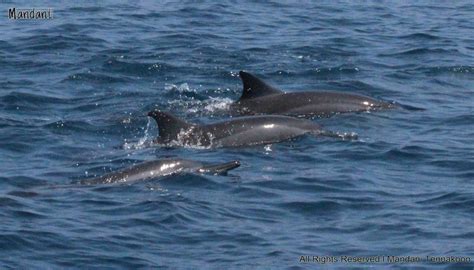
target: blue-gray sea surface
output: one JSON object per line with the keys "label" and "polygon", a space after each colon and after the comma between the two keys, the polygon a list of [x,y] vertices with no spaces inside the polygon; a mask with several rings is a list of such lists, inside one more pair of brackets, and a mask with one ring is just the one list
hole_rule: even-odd
{"label": "blue-gray sea surface", "polygon": [[[50,2],[1,2],[0,6],[0,268],[75,268],[252,269],[386,268],[391,269],[474,269],[474,5],[472,1],[355,3],[351,2],[287,2],[207,1],[174,3],[166,1],[112,2],[92,1]],[[330,130],[358,133],[359,140],[305,137],[288,142],[244,148],[220,149],[142,147],[157,134],[157,125],[146,118],[147,111],[156,108],[167,110],[193,122],[208,123],[229,118],[225,108],[242,93],[238,70],[250,71],[288,92],[321,89],[360,94],[424,109],[415,111],[402,109],[312,119]],[[223,176],[185,174],[128,185],[79,186],[69,183],[150,159],[177,157],[213,162],[241,160],[242,166]],[[333,263],[301,262],[301,256],[421,256],[423,261],[415,263]],[[52,20],[8,20],[9,8],[52,7]],[[425,256],[470,257],[471,263],[432,263]]]}

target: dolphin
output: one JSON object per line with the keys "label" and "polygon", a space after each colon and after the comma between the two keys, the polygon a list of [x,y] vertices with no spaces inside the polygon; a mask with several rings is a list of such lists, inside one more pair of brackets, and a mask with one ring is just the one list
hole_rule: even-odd
{"label": "dolphin", "polygon": [[347,138],[356,138],[355,135],[342,134],[324,130],[317,124],[309,120],[277,115],[267,115],[240,117],[233,118],[230,120],[204,125],[189,123],[167,112],[155,110],[148,113],[148,116],[154,118],[157,123],[159,130],[159,136],[154,143],[172,146],[224,147],[233,147],[275,143],[308,134]]}
{"label": "dolphin", "polygon": [[308,116],[312,117],[317,116],[329,116],[338,113],[342,113],[368,111],[393,108],[397,105],[360,95],[345,93],[324,91],[296,92],[284,92],[270,85],[253,75],[240,70],[239,74],[243,84],[243,93],[239,100],[231,104],[230,108],[232,112],[236,112],[242,115],[267,114],[277,114],[297,116]]}
{"label": "dolphin", "polygon": [[102,176],[93,178],[86,179],[79,181],[79,184],[90,185],[117,183],[131,183],[139,181],[171,175],[184,172],[193,173],[223,174],[230,170],[231,170],[240,166],[240,161],[233,161],[225,163],[210,164],[197,161],[182,159],[163,159],[161,160],[156,160],[144,162],[122,170],[106,174]]}

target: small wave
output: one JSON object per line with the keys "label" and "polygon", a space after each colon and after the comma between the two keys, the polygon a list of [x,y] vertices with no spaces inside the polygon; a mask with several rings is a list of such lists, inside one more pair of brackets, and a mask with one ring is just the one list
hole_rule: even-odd
{"label": "small wave", "polygon": [[453,126],[460,126],[464,125],[468,126],[470,125],[474,125],[474,115],[470,114],[460,114],[462,115],[457,115],[452,117],[446,118],[444,121],[445,123]]}
{"label": "small wave", "polygon": [[98,6],[91,6],[87,7],[88,6],[84,7],[72,7],[68,9],[68,11],[73,12],[83,12],[88,14],[94,12],[98,12],[106,10],[106,8]]}
{"label": "small wave", "polygon": [[336,78],[339,80],[344,75],[350,76],[356,74],[362,70],[359,67],[350,65],[339,65],[341,66],[327,67],[317,67],[297,72],[290,70],[278,70],[271,72],[267,73],[267,75],[272,76],[278,76],[283,74],[287,77],[292,78],[296,78],[301,79],[299,78],[320,77],[324,77],[327,79],[331,79]]}
{"label": "small wave", "polygon": [[341,66],[322,68],[317,68],[309,72],[311,75],[327,75],[336,73],[343,74],[352,74],[356,73],[360,71],[360,68],[358,67],[342,65]]}
{"label": "small wave", "polygon": [[258,52],[263,53],[269,51],[269,49],[268,48],[256,47],[249,47],[244,49],[243,48],[242,52],[251,53],[260,53]]}
{"label": "small wave", "polygon": [[0,196],[0,206],[3,208],[9,207],[16,208],[20,208],[24,206],[24,205],[19,202],[18,201],[18,200],[8,197],[4,197]]}
{"label": "small wave", "polygon": [[460,74],[458,75],[466,74],[466,75],[470,74],[474,74],[474,66],[439,66],[437,67],[425,67],[409,70],[406,71],[411,72],[419,72],[423,73],[427,75],[433,75],[452,74]]}
{"label": "small wave", "polygon": [[43,104],[62,104],[69,103],[69,100],[57,97],[30,93],[16,92],[12,92],[8,94],[0,97],[0,102],[5,103],[10,105],[15,104],[23,105],[28,103],[36,105]]}
{"label": "small wave", "polygon": [[7,194],[9,195],[19,197],[26,198],[35,197],[39,195],[40,194],[32,191],[24,191],[18,190],[20,191],[12,191]]}
{"label": "small wave", "polygon": [[128,82],[128,80],[122,77],[121,77],[94,72],[90,71],[86,73],[78,73],[71,75],[70,75],[65,79],[61,81],[64,82],[71,81],[84,82],[84,81],[88,82],[100,84],[107,83],[123,83]]}
{"label": "small wave", "polygon": [[[32,73],[39,72],[37,71],[43,72],[48,69],[51,68],[52,62],[49,61],[44,59],[37,59],[33,60],[25,59],[4,59],[0,58],[0,64],[6,68],[19,69],[20,71],[18,72]],[[25,67],[29,67],[26,70]]]}
{"label": "small wave", "polygon": [[457,49],[453,49],[447,50],[449,49],[435,48],[434,49],[428,48],[414,48],[416,49],[411,49],[403,51],[391,53],[385,53],[379,54],[377,55],[381,57],[400,56],[406,56],[423,55],[428,54],[433,55],[455,53],[460,53]]}
{"label": "small wave", "polygon": [[[30,189],[36,187],[43,186],[48,184],[46,180],[28,176],[16,175],[11,175],[10,177],[6,178],[0,177],[0,179],[2,183],[6,183],[15,187],[25,189]],[[1,196],[0,199],[2,198]]]}
{"label": "small wave", "polygon": [[43,218],[48,217],[44,215],[32,210],[13,210],[12,209],[11,214],[17,218],[27,218],[28,220],[32,220],[38,218]]}
{"label": "small wave", "polygon": [[202,188],[206,190],[217,190],[225,184],[214,180],[213,176],[200,174],[196,174],[187,172],[184,172],[179,174],[175,174],[171,176],[166,176],[161,183],[167,187],[171,188],[171,186],[175,185],[185,189],[186,187],[191,188],[197,187]]}
{"label": "small wave", "polygon": [[324,200],[322,201],[315,201],[307,202],[299,201],[283,203],[279,204],[279,206],[285,209],[289,210],[303,214],[310,214],[321,213],[321,214],[329,212],[336,212],[342,208],[342,205],[337,202],[330,200]]}
{"label": "small wave", "polygon": [[398,38],[405,39],[425,40],[437,40],[441,38],[439,37],[431,34],[423,33],[415,33],[406,35],[398,36]]}
{"label": "small wave", "polygon": [[42,50],[45,48],[44,45],[51,44],[53,45],[57,43],[66,43],[66,44],[75,42],[78,41],[74,38],[69,36],[64,35],[50,34],[36,34],[34,37],[35,42],[34,43],[30,42],[31,36],[27,37],[20,37],[20,38],[16,40],[21,42],[21,44],[26,44],[20,49],[35,49],[37,45],[39,49]]}
{"label": "small wave", "polygon": [[391,103],[395,106],[398,106],[406,110],[411,111],[424,111],[427,109],[420,107],[418,107],[406,104],[396,103],[398,102],[395,102]]}
{"label": "small wave", "polygon": [[[30,127],[31,125],[27,123],[32,120],[30,119],[26,120],[22,120],[12,119],[0,117],[0,128],[13,127],[19,128],[20,127]],[[39,119],[36,121],[44,121],[43,119]]]}
{"label": "small wave", "polygon": [[135,76],[144,76],[155,75],[160,72],[167,70],[174,69],[174,66],[158,62],[154,63],[143,63],[137,62],[127,61],[114,57],[108,59],[103,65],[104,69],[111,72],[118,73]]}
{"label": "small wave", "polygon": [[462,209],[470,211],[474,210],[474,195],[471,193],[449,192],[451,193],[446,193],[438,196],[423,200],[418,201],[417,203],[423,205],[427,206],[431,208],[442,208],[450,210],[458,209]]}
{"label": "small wave", "polygon": [[[47,51],[52,49],[57,50],[66,50],[71,49],[75,47],[82,46],[88,48],[93,46],[97,46],[101,47],[108,42],[104,40],[99,38],[95,38],[85,34],[78,34],[78,30],[84,26],[72,24],[67,23],[56,27],[55,31],[63,33],[68,33],[67,35],[59,34],[60,35],[42,34],[38,34],[36,33],[34,38],[35,42],[33,43],[27,41],[20,43],[17,47],[19,52],[33,53],[35,54],[40,52]],[[22,37],[19,41],[23,41]]]}
{"label": "small wave", "polygon": [[29,46],[22,48],[23,50],[40,51],[40,52],[52,49],[57,50],[64,50],[69,49],[74,46],[73,45],[65,41],[56,41],[50,43],[44,44],[37,44]]}
{"label": "small wave", "polygon": [[387,151],[383,154],[384,159],[404,160],[404,161],[417,159],[416,160],[428,159],[431,158],[431,155],[427,154],[425,148],[420,146],[406,146],[399,148],[391,149]]}
{"label": "small wave", "polygon": [[43,125],[43,127],[49,130],[57,132],[63,132],[82,131],[86,132],[95,131],[93,130],[98,131],[98,127],[94,125],[89,122],[80,120],[60,120],[46,124]]}
{"label": "small wave", "polygon": [[23,235],[19,235],[18,233],[13,234],[11,233],[2,233],[2,235],[0,235],[0,245],[3,247],[3,251],[8,252],[8,251],[17,250],[22,250],[31,248],[31,247],[33,243],[27,240]]}

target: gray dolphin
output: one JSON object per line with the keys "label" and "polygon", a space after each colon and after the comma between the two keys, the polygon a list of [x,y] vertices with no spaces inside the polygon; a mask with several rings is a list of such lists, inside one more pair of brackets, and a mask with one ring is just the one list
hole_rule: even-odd
{"label": "gray dolphin", "polygon": [[237,101],[231,104],[231,110],[240,114],[248,115],[251,114],[280,114],[298,116],[327,116],[338,113],[357,112],[393,108],[397,105],[360,95],[336,92],[323,91],[303,92],[294,92],[286,93],[266,83],[252,74],[240,70],[240,77],[243,83],[243,92],[241,98]]}
{"label": "gray dolphin", "polygon": [[200,173],[221,174],[240,166],[240,161],[233,161],[225,163],[209,164],[197,161],[181,159],[164,159],[162,160],[157,160],[144,162],[116,172],[109,173],[99,177],[85,179],[78,182],[81,184],[90,185],[116,183],[130,183],[138,181],[161,177],[183,172]]}
{"label": "gray dolphin", "polygon": [[295,118],[286,116],[268,115],[232,118],[231,120],[205,125],[200,125],[186,122],[169,113],[158,110],[148,112],[148,116],[152,117],[156,120],[159,130],[159,136],[155,141],[155,143],[173,146],[190,146],[213,147],[232,147],[274,143],[290,139],[307,134],[347,138],[356,138],[355,135],[340,134],[333,132],[324,130],[317,124],[309,120]]}

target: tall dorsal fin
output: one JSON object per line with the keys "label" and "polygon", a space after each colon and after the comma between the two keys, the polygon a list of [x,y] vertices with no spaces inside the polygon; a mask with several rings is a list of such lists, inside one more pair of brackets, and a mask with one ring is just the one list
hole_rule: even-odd
{"label": "tall dorsal fin", "polygon": [[169,140],[176,139],[178,134],[183,130],[187,130],[195,125],[189,123],[167,112],[164,112],[160,110],[153,110],[155,111],[150,111],[147,115],[153,118],[157,123],[159,130],[159,137],[162,139]]}
{"label": "tall dorsal fin", "polygon": [[275,94],[282,93],[282,91],[278,89],[271,86],[255,76],[249,73],[240,70],[239,74],[241,79],[243,83],[243,92],[240,100],[249,99],[269,95]]}

